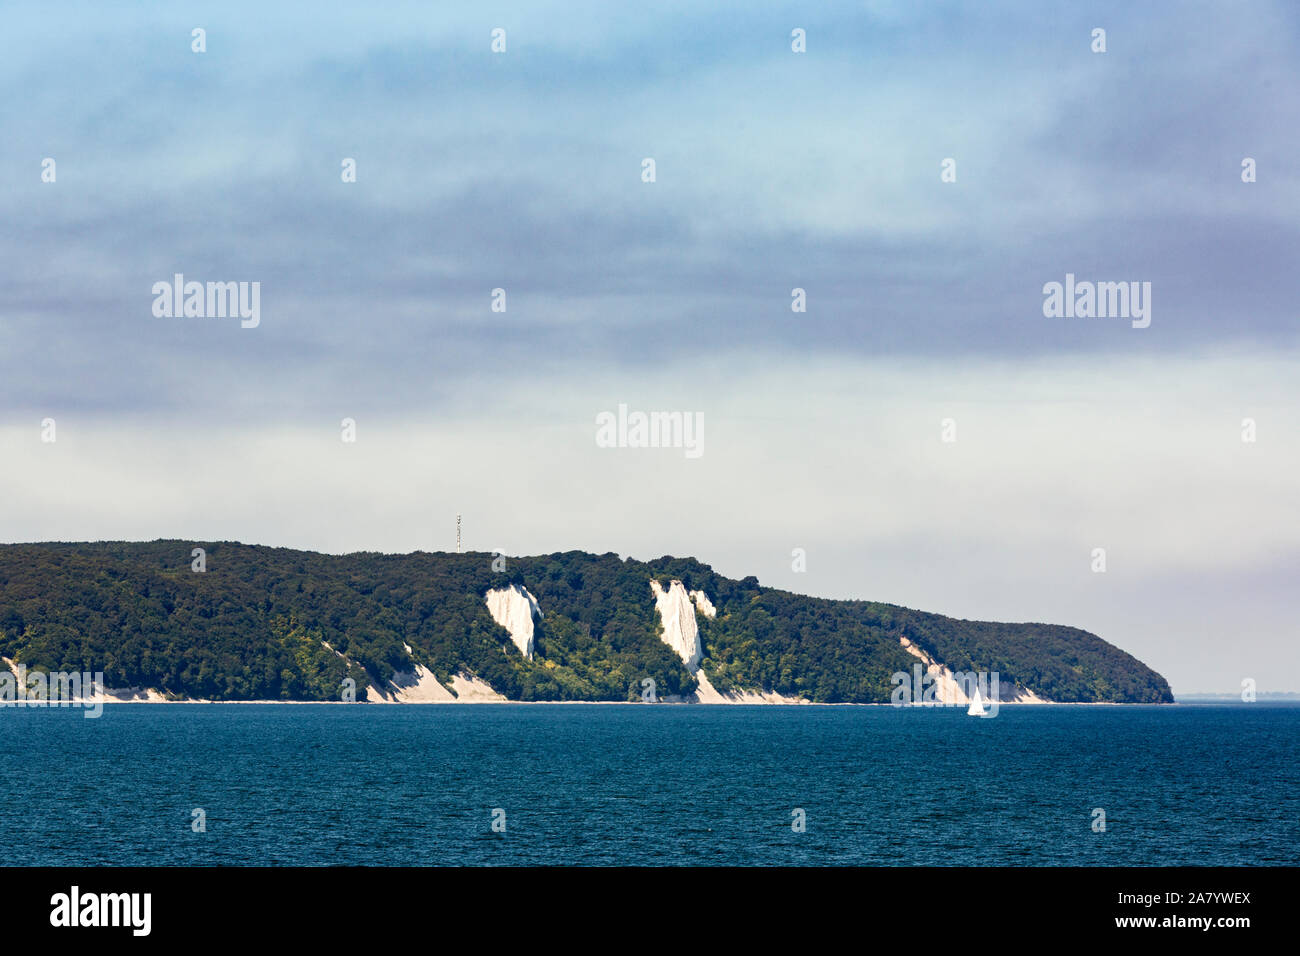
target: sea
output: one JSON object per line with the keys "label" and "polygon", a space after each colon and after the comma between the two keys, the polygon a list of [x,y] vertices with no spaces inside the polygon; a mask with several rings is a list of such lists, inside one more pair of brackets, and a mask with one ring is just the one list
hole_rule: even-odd
{"label": "sea", "polygon": [[969,718],[964,709],[873,706],[538,705],[109,704],[97,720],[76,709],[0,707],[0,841],[7,865],[110,865],[656,866],[669,865],[812,866],[1300,865],[1300,705],[1241,704],[1003,706],[994,719]]}

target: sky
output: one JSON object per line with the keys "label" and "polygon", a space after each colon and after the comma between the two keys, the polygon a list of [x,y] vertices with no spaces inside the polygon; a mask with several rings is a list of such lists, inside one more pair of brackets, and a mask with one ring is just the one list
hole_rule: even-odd
{"label": "sky", "polygon": [[[879,600],[968,618],[1069,624],[1091,630],[1161,671],[1177,692],[1300,691],[1296,582],[1300,566],[1299,268],[1300,9],[1289,3],[972,3],[775,4],[427,3],[335,10],[294,3],[8,4],[0,37],[0,461],[0,540],[232,540],[333,552],[451,550],[460,513],[468,549],[531,555],[564,550],[694,556],[725,574],[817,596]],[[1150,283],[1150,322],[1044,315],[1044,284],[1077,280]],[[698,458],[679,448],[599,447],[595,421],[620,407],[697,415],[704,425]],[[260,320],[156,316],[154,283],[186,280],[260,283]]]}

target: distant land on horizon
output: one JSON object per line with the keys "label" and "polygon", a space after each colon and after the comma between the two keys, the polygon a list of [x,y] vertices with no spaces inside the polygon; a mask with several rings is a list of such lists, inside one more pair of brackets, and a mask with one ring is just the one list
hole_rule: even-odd
{"label": "distant land on horizon", "polygon": [[[1240,691],[1226,691],[1222,692],[1198,692],[1180,693],[1176,699],[1181,702],[1216,701],[1250,703],[1242,700]],[[1255,696],[1257,701],[1293,702],[1300,703],[1300,693],[1289,691],[1257,691]]]}
{"label": "distant land on horizon", "polygon": [[489,553],[327,554],[237,543],[162,540],[146,542],[0,544],[0,664],[36,671],[104,672],[106,685],[123,699],[242,701],[336,701],[350,678],[358,700],[402,702],[473,701],[640,701],[651,687],[657,700],[726,703],[888,703],[898,674],[931,673],[950,703],[964,701],[957,673],[998,673],[1003,702],[1165,703],[1175,700],[1166,679],[1131,655],[1086,631],[1064,625],[968,621],[872,601],[813,598],[759,585],[757,578],[728,579],[694,558],[627,559],[576,551],[513,559]]}

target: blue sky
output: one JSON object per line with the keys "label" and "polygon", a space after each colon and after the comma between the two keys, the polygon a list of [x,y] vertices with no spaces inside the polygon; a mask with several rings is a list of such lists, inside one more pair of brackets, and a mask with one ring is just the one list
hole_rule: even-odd
{"label": "blue sky", "polygon": [[[1290,4],[970,4],[411,4],[339,11],[297,4],[10,5],[0,37],[3,97],[0,432],[7,540],[176,537],[231,538],[329,550],[441,548],[459,510],[475,545],[531,553],[577,547],[645,556],[692,553],[728,573],[811,593],[890,600],[968,617],[1050,620],[1092,628],[1168,674],[1177,690],[1232,689],[1246,676],[1271,689],[1300,689],[1290,583],[1300,562],[1295,387],[1300,9]],[[703,412],[709,449],[700,463],[649,450],[594,448],[591,422],[616,404]],[[198,280],[262,282],[262,324],[155,318],[150,286],[179,272]],[[1041,286],[1065,277],[1152,282],[1152,324],[1043,318]],[[1120,552],[1104,577],[1087,572],[1091,547]],[[1260,442],[1244,447],[1237,434],[1243,416],[1259,420]],[[959,421],[956,446],[937,443],[940,418]],[[337,441],[343,416],[359,421],[356,447]],[[57,445],[39,443],[39,421],[59,421]],[[791,548],[809,550],[808,573],[790,571]],[[808,312],[790,312],[791,288],[807,290]],[[1093,27],[1107,29],[1107,53],[1090,52]],[[790,52],[792,28],[807,30],[807,53]],[[357,183],[340,182],[342,158],[357,160]],[[190,51],[192,28],[207,30],[207,53]],[[1258,182],[1241,182],[1242,158],[1256,159]],[[507,313],[488,309],[496,287],[507,289]],[[56,159],[57,182],[40,182],[43,158]],[[642,158],[655,158],[657,182],[641,182]],[[506,29],[506,53],[489,50],[494,27]],[[956,159],[957,182],[939,182],[946,157]]]}

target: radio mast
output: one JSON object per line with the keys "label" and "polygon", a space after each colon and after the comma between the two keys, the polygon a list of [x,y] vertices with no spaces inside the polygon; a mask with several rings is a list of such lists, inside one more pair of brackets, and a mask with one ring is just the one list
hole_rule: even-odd
{"label": "radio mast", "polygon": [[458,554],[461,553],[461,515],[457,513],[456,524],[456,550]]}

